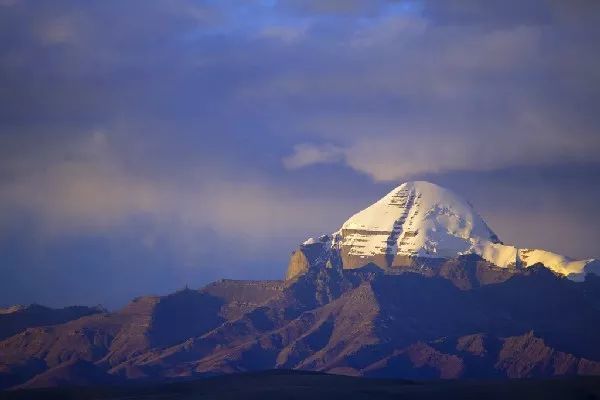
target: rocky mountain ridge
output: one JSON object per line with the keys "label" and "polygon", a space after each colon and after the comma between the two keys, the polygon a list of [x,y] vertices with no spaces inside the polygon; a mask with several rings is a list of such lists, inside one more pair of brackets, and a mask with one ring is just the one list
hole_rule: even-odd
{"label": "rocky mountain ridge", "polygon": [[10,307],[4,308],[0,311],[0,340],[7,338],[27,328],[32,327],[50,325],[62,323],[89,315],[105,312],[107,311],[100,306],[93,307],[79,306],[73,306],[56,309],[35,304],[29,305],[15,305]]}
{"label": "rocky mountain ridge", "polygon": [[416,266],[415,270],[390,276],[373,264],[352,270],[318,269],[288,281],[218,281],[200,290],[184,290],[165,297],[140,297],[118,312],[96,314],[53,326],[31,328],[0,342],[0,382],[3,387],[35,387],[73,382],[86,383],[143,379],[169,379],[278,368],[311,370],[350,375],[421,378],[524,377],[584,374],[600,374],[600,348],[597,343],[600,326],[600,279],[591,274],[584,282],[573,282],[541,266],[512,271],[494,266],[476,255],[467,255],[441,262]]}

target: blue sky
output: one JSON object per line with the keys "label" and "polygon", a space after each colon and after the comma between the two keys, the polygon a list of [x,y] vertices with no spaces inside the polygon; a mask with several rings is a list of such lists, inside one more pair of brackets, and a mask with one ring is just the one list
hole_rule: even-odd
{"label": "blue sky", "polygon": [[101,303],[114,308],[136,295],[169,292],[188,284],[195,288],[217,278],[278,278],[283,276],[289,254],[305,237],[335,230],[347,217],[407,179],[426,179],[446,186],[467,197],[505,242],[540,247],[580,258],[600,257],[600,220],[597,215],[600,191],[600,7],[596,1],[511,0],[502,2],[456,1],[293,0],[55,1],[0,0],[0,304],[39,302],[52,305]]}

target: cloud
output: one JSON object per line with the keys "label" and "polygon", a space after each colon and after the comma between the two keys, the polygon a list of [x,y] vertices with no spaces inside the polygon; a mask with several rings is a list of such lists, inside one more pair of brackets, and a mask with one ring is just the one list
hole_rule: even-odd
{"label": "cloud", "polygon": [[577,127],[566,124],[560,112],[553,116],[539,110],[536,114],[534,107],[527,107],[521,112],[517,112],[503,123],[488,125],[479,121],[454,122],[430,121],[425,128],[420,121],[389,120],[366,118],[341,122],[335,120],[319,121],[312,128],[326,131],[334,137],[339,132],[352,140],[344,146],[336,146],[326,143],[321,146],[314,144],[307,147],[296,147],[291,155],[284,159],[285,166],[299,168],[320,163],[343,163],[357,171],[367,174],[376,181],[399,181],[428,174],[437,174],[456,171],[490,171],[519,166],[548,166],[573,163],[595,163],[600,146],[600,137],[591,134],[583,122]]}
{"label": "cloud", "polygon": [[[16,151],[20,159],[36,152],[46,158],[14,175],[10,183],[3,182],[3,197],[43,210],[44,220],[88,220],[89,225],[113,224],[137,213],[162,215],[187,208],[177,197],[218,205],[226,195],[211,197],[209,171],[224,180],[260,182],[261,191],[242,186],[250,198],[262,191],[281,202],[288,202],[286,175],[309,165],[342,163],[379,181],[392,181],[411,176],[452,171],[487,171],[522,165],[548,166],[560,162],[594,162],[599,146],[596,133],[600,125],[594,105],[600,100],[600,58],[596,50],[598,32],[587,18],[582,26],[574,26],[566,15],[582,16],[591,5],[583,0],[563,12],[560,3],[539,0],[493,5],[494,13],[471,2],[309,1],[269,4],[249,2],[240,8],[229,3],[201,3],[182,0],[174,2],[132,3],[106,2],[86,5],[65,1],[52,8],[21,0],[3,13],[0,34],[14,39],[0,45],[0,84],[5,105],[0,111],[0,132],[7,136],[24,129],[31,133]],[[62,159],[58,153],[46,156],[41,149],[75,146],[78,155],[86,134],[104,126],[114,141],[114,126],[125,132],[128,139],[91,155]],[[186,215],[209,220],[220,213],[206,205],[206,215],[188,208]],[[250,176],[231,178],[240,169]],[[54,143],[43,137],[61,133]],[[139,15],[132,26],[129,15]]]}
{"label": "cloud", "polygon": [[343,150],[336,146],[327,144],[322,146],[319,146],[311,144],[300,144],[294,146],[294,152],[283,159],[284,166],[289,169],[296,169],[318,164],[335,163],[341,161],[343,158]]}
{"label": "cloud", "polygon": [[[335,206],[334,199],[301,196],[271,184],[259,177],[237,180],[211,172],[207,174],[200,170],[180,172],[177,178],[171,179],[150,174],[138,174],[121,159],[111,144],[110,135],[100,130],[86,135],[63,151],[46,156],[32,157],[28,160],[8,160],[3,163],[4,170],[11,171],[11,178],[0,183],[0,209],[6,215],[25,213],[34,215],[39,229],[50,236],[74,232],[109,232],[130,223],[132,218],[146,218],[162,230],[189,231],[210,230],[221,236],[263,246],[273,237],[300,237],[320,225],[325,231],[334,220],[328,215]],[[299,209],[305,210],[301,215]]]}
{"label": "cloud", "polygon": [[[1,34],[15,39],[1,45],[0,80],[5,106],[0,111],[0,133],[10,136],[27,129],[29,139],[15,147],[10,182],[2,182],[3,198],[41,212],[41,219],[52,225],[113,225],[135,214],[172,215],[183,220],[206,221],[220,229],[216,216],[225,221],[230,215],[218,210],[232,190],[218,183],[230,179],[248,199],[244,204],[292,205],[288,175],[307,166],[341,163],[378,181],[393,181],[420,175],[453,171],[485,171],[523,165],[546,166],[561,162],[595,162],[599,147],[597,131],[600,125],[594,105],[600,100],[600,59],[595,52],[598,34],[592,24],[576,27],[555,16],[579,15],[589,7],[585,1],[560,14],[556,3],[530,0],[521,9],[511,4],[494,5],[494,14],[470,2],[390,2],[340,1],[280,3],[268,6],[249,1],[244,7],[181,0],[175,2],[133,3],[106,2],[84,6],[67,1],[55,7],[34,7],[32,2],[20,1],[2,16]],[[265,215],[260,205],[231,218],[253,224],[252,215]],[[104,145],[86,138],[99,127],[107,127]],[[55,149],[63,146],[78,156],[65,156]],[[120,143],[114,128],[127,133]],[[138,18],[133,26],[129,16],[135,11]],[[26,161],[34,153],[44,160]],[[203,212],[189,205],[202,203]],[[259,193],[269,193],[261,203]],[[245,171],[242,177],[230,171]],[[330,16],[345,15],[343,21]]]}
{"label": "cloud", "polygon": [[289,0],[284,2],[280,2],[280,7],[295,13],[314,15],[371,15],[380,11],[389,3],[387,0]]}
{"label": "cloud", "polygon": [[276,39],[281,41],[285,43],[292,43],[297,42],[302,39],[305,35],[307,31],[308,27],[306,26],[295,26],[275,25],[264,27],[259,36],[265,38],[272,39]]}
{"label": "cloud", "polygon": [[[299,74],[274,82],[271,89],[265,86],[265,96],[275,96],[291,87],[296,98],[319,96],[345,105],[342,110],[322,115],[318,111],[307,113],[300,128],[322,138],[303,151],[294,148],[291,155],[283,159],[285,165],[297,160],[296,167],[326,162],[342,163],[379,181],[394,181],[426,174],[460,171],[487,171],[519,166],[548,166],[564,163],[595,163],[600,149],[600,138],[595,133],[600,125],[590,106],[600,99],[598,91],[583,89],[600,85],[600,76],[590,70],[592,65],[600,67],[600,58],[592,56],[584,61],[569,57],[573,44],[564,38],[571,34],[568,28],[555,27],[556,31],[540,26],[502,26],[491,29],[474,26],[438,26],[419,17],[400,16],[362,30],[353,43],[365,57],[353,65],[350,47],[336,56],[348,69],[325,71],[327,77],[315,79]],[[581,43],[581,53],[586,54],[587,45]],[[369,78],[357,81],[358,74]],[[336,92],[340,97],[327,98]],[[378,63],[367,62],[376,58]]]}
{"label": "cloud", "polygon": [[77,42],[79,29],[77,26],[78,21],[72,17],[63,16],[46,21],[38,27],[38,32],[41,42],[47,45],[73,44]]}

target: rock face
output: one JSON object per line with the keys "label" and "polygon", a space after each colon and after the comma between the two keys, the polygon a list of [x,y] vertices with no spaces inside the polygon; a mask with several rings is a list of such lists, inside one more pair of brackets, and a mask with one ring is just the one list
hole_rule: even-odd
{"label": "rock face", "polygon": [[318,240],[312,239],[307,241],[298,249],[292,253],[285,278],[288,280],[304,274],[310,270],[321,269],[340,269],[342,265],[341,257],[339,252],[332,248],[332,236],[328,235],[322,235]]}
{"label": "rock face", "polygon": [[349,218],[336,233],[318,239],[310,239],[303,243],[298,251],[294,253],[286,279],[292,278],[309,270],[311,264],[299,254],[309,251],[314,253],[315,244],[327,242],[321,256],[313,255],[314,259],[335,258],[340,260],[338,267],[345,269],[359,268],[371,263],[376,265],[388,273],[396,273],[405,268],[414,266],[416,260],[424,258],[447,259],[466,254],[477,254],[496,266],[512,269],[526,267],[539,263],[574,280],[582,280],[587,272],[600,274],[600,261],[591,259],[578,261],[545,250],[520,248],[503,244],[470,204],[449,190],[428,182],[418,181],[404,183],[370,206]]}
{"label": "rock face", "polygon": [[292,279],[298,276],[306,274],[309,270],[310,264],[307,257],[302,249],[300,249],[293,252],[287,269],[286,276],[286,280]]}

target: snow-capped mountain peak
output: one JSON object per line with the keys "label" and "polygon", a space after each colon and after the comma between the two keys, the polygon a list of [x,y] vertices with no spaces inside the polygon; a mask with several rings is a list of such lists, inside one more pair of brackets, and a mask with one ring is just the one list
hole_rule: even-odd
{"label": "snow-capped mountain peak", "polygon": [[418,181],[405,183],[396,188],[374,204],[354,215],[343,224],[340,233],[343,239],[342,244],[351,247],[349,255],[368,256],[384,253],[428,257],[450,257],[469,250],[475,242],[483,241],[498,242],[498,238],[475,211],[471,205],[449,190],[428,182]]}
{"label": "snow-capped mountain peak", "polygon": [[[338,231],[329,236],[322,237],[317,240],[311,238],[304,242],[303,247],[324,246],[327,252],[334,252],[343,269],[360,268],[370,262],[389,272],[396,272],[418,258],[451,258],[466,254],[476,254],[499,267],[520,268],[539,263],[574,280],[581,280],[588,271],[600,275],[600,262],[596,260],[574,260],[545,250],[525,249],[503,244],[470,203],[451,191],[435,184],[423,181],[414,181],[402,184],[373,204],[349,218]],[[288,271],[288,277],[295,275]]]}

